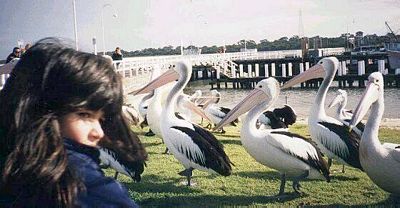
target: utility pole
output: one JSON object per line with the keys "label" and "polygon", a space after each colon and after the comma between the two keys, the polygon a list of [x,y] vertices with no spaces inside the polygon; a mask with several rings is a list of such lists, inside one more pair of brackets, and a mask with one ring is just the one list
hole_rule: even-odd
{"label": "utility pole", "polygon": [[78,49],[78,41],[77,26],[76,11],[76,4],[75,0],[72,0],[73,6],[73,10],[74,26],[75,42],[75,47],[77,51]]}

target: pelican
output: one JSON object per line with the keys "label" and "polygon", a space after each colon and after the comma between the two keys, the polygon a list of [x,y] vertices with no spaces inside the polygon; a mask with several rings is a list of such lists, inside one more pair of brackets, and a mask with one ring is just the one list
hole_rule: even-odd
{"label": "pelican", "polygon": [[[146,126],[148,126],[147,117],[147,111],[149,103],[151,99],[154,95],[154,91],[151,92],[143,97],[139,104],[139,112],[142,118],[143,118],[143,122],[141,124],[140,122],[140,127],[143,128]],[[151,130],[152,129],[149,129],[149,133]]]}
{"label": "pelican", "polygon": [[297,116],[295,110],[290,106],[286,104],[285,103],[284,107],[280,108],[275,108],[273,111],[274,114],[283,121],[286,126],[288,126],[293,124],[296,122]]}
{"label": "pelican", "polygon": [[273,104],[276,100],[279,94],[279,83],[273,78],[269,78],[263,80],[258,83],[253,91],[230,111],[227,115],[215,128],[219,128],[230,122],[245,112],[249,111],[245,119],[241,128],[240,137],[242,143],[247,152],[258,162],[264,165],[274,169],[281,173],[281,183],[278,196],[284,194],[284,190],[287,176],[293,178],[293,188],[296,193],[300,193],[300,185],[299,181],[306,178],[321,179],[325,179],[329,182],[330,180],[328,167],[319,150],[312,141],[296,134],[285,131],[266,129],[257,129],[255,125],[260,114]]}
{"label": "pelican", "polygon": [[229,158],[226,154],[221,143],[216,139],[214,135],[201,127],[186,120],[178,119],[175,115],[175,106],[177,98],[189,81],[192,71],[192,67],[182,62],[178,62],[175,68],[167,71],[162,75],[142,88],[135,92],[135,94],[145,93],[157,87],[177,79],[178,81],[169,93],[165,104],[162,111],[162,116],[159,118],[161,122],[161,130],[164,141],[169,150],[180,163],[184,166],[185,170],[179,173],[181,175],[186,177],[188,186],[191,185],[192,170],[196,169],[213,173],[217,173],[224,176],[229,176],[232,170],[231,166],[231,162]]}
{"label": "pelican", "polygon": [[332,101],[329,105],[328,108],[332,108],[337,105],[338,106],[335,113],[335,118],[337,118],[339,120],[344,120],[351,119],[352,115],[353,115],[351,111],[346,109],[345,108],[347,104],[347,92],[344,90],[338,89],[338,93],[337,95]]}
{"label": "pelican", "polygon": [[198,101],[199,103],[199,99],[202,95],[202,91],[200,90],[196,90],[195,93],[194,93],[189,97],[190,101],[194,102],[197,107],[199,105]]}
{"label": "pelican", "polygon": [[162,105],[164,98],[165,100],[165,95],[169,90],[171,86],[172,85],[168,86],[164,86],[154,90],[154,94],[149,104],[147,111],[147,121],[149,126],[152,131],[157,137],[162,138],[161,130],[160,125],[160,118],[162,115]]}
{"label": "pelican", "polygon": [[[208,102],[204,104],[204,111],[208,118],[210,118],[211,122],[211,123],[207,125],[207,127],[211,127],[212,123],[215,125],[221,121],[226,115],[230,110],[230,109],[225,107],[217,106],[217,104],[220,100],[221,95],[220,94],[217,90],[212,90],[211,92],[211,96],[212,98],[207,101]],[[231,122],[231,126],[236,126],[239,120],[237,119]],[[221,128],[222,133],[225,133],[225,129]]]}
{"label": "pelican", "polygon": [[273,112],[268,110],[262,113],[257,120],[257,124],[256,122],[257,128],[274,129],[278,129],[287,130],[288,127],[284,124],[284,122],[279,119]]}
{"label": "pelican", "polygon": [[140,116],[138,111],[132,106],[128,104],[124,104],[122,107],[122,111],[123,115],[130,125],[137,125],[140,121]]}
{"label": "pelican", "polygon": [[282,108],[276,108],[272,111],[266,111],[261,114],[258,119],[258,123],[264,127],[264,128],[273,129],[278,129],[287,130],[289,125],[291,125],[295,123],[297,118],[297,116],[294,110],[291,106],[287,105],[286,105]]}
{"label": "pelican", "polygon": [[370,108],[371,109],[369,117],[366,124],[366,127],[363,133],[360,144],[360,161],[364,170],[370,179],[381,188],[386,191],[395,195],[400,196],[400,182],[399,178],[400,174],[400,145],[390,147],[381,145],[378,136],[379,127],[384,111],[384,82],[382,74],[379,72],[375,72],[369,75],[366,89],[357,106],[350,123],[350,128],[354,127],[366,114]]}
{"label": "pelican", "polygon": [[322,59],[315,65],[306,71],[294,77],[283,85],[282,90],[305,81],[315,78],[324,78],[316,96],[315,101],[310,110],[310,115],[308,121],[309,130],[312,140],[316,142],[321,151],[328,157],[328,166],[330,167],[333,158],[342,164],[351,166],[362,170],[359,158],[359,145],[360,137],[354,130],[350,131],[348,130],[348,126],[344,123],[334,118],[327,115],[325,111],[324,105],[328,89],[332,82],[337,70],[339,63],[338,59],[334,57],[328,57]]}
{"label": "pelican", "polygon": [[[337,109],[336,110],[335,118],[344,123],[349,123],[351,118],[353,115],[351,111],[352,110],[349,110],[345,109],[347,102],[347,92],[344,90],[338,89],[338,94],[332,101],[329,105],[328,108],[332,108],[336,105],[338,105]],[[363,130],[364,132],[365,125],[361,122],[360,121],[354,129],[357,134],[361,137]]]}
{"label": "pelican", "polygon": [[139,182],[141,179],[141,174],[142,174],[144,170],[144,166],[140,164],[139,166],[137,162],[129,162],[124,160],[113,151],[107,148],[102,147],[98,149],[100,153],[99,158],[103,167],[110,167],[117,171],[116,172],[114,176],[116,180],[119,172],[127,176],[132,178],[134,181]]}

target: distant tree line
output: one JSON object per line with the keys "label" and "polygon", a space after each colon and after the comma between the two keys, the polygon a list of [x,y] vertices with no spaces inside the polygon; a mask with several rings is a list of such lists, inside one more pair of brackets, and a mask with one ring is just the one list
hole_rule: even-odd
{"label": "distant tree line", "polygon": [[[359,46],[366,45],[383,46],[384,43],[395,39],[400,40],[400,35],[395,36],[392,34],[388,34],[383,36],[379,36],[375,34],[363,36],[363,32],[359,31],[355,35],[347,33],[343,34],[339,37],[321,37],[317,36],[309,38],[308,39],[309,48],[312,49],[316,47],[322,48],[348,47],[353,48]],[[271,41],[264,39],[258,43],[253,40],[241,40],[234,44],[229,45],[225,45],[225,52],[240,52],[241,48],[254,49],[261,51],[290,50],[301,49],[301,38],[295,35],[289,38],[287,37],[282,37],[277,40]],[[145,56],[172,55],[177,55],[181,54],[181,50],[180,46],[173,46],[169,45],[161,48],[147,48],[142,50],[130,51],[123,51],[124,57]],[[215,45],[211,46],[201,46],[201,54],[206,54],[222,52],[224,50],[223,46],[218,46]],[[197,46],[192,45],[184,47],[184,49],[193,48],[198,48]],[[111,51],[107,53],[111,55]]]}

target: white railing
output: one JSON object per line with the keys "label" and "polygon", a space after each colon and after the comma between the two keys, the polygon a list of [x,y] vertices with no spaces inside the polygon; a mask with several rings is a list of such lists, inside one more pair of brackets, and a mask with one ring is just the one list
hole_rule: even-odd
{"label": "white railing", "polygon": [[[157,66],[164,70],[170,67],[174,63],[181,60],[189,61],[192,65],[197,66],[203,65],[206,66],[216,66],[215,68],[221,69],[226,69],[225,65],[228,64],[228,68],[231,70],[234,64],[237,68],[237,64],[233,61],[240,60],[274,59],[293,57],[301,57],[301,50],[283,50],[279,51],[248,52],[223,53],[211,54],[189,55],[150,56],[146,57],[130,57],[126,58],[122,61],[114,61],[113,64],[120,75],[128,80],[131,80],[128,78],[135,78],[135,81],[126,81],[125,84],[129,89],[135,88],[137,86],[141,86],[149,80],[151,72],[154,66]],[[323,51],[324,56],[336,55],[344,52],[344,48],[324,48]],[[7,74],[1,74],[0,89],[1,89],[9,75]],[[223,70],[224,73],[228,74],[228,71]]]}

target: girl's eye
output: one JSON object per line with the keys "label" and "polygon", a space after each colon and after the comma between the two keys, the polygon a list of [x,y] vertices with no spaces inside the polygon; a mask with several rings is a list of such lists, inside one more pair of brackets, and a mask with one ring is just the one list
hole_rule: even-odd
{"label": "girl's eye", "polygon": [[87,112],[78,112],[78,116],[82,118],[90,118],[91,116],[91,114]]}

